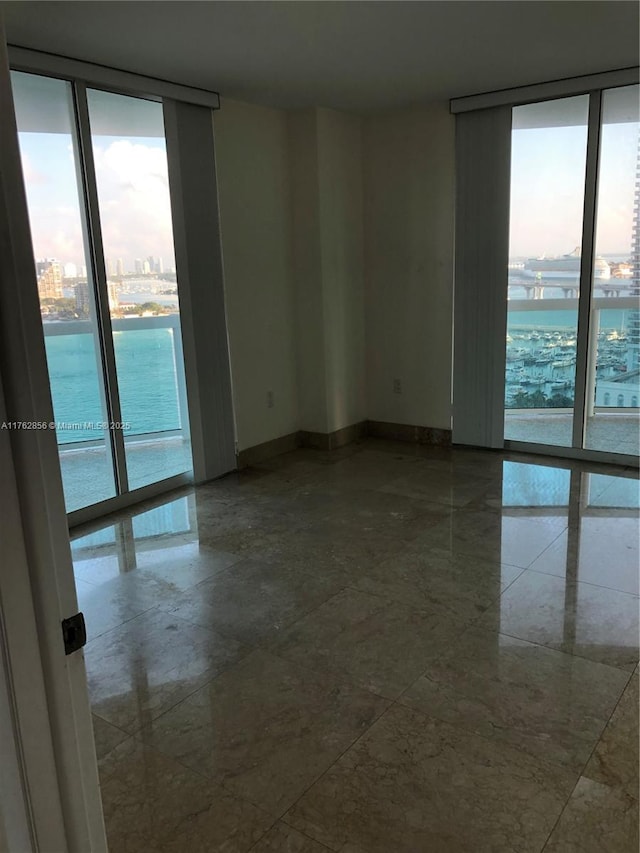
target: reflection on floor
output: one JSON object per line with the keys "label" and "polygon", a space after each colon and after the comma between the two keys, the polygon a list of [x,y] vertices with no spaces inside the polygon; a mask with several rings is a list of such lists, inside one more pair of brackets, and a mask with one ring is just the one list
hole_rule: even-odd
{"label": "reflection on floor", "polygon": [[[557,413],[541,410],[535,413],[527,410],[505,410],[505,438],[509,440],[563,447],[572,447],[573,414],[569,413]],[[640,449],[640,420],[637,409],[624,413],[599,413],[587,419],[585,442],[585,447],[589,449],[637,456]]]}
{"label": "reflection on floor", "polygon": [[86,656],[110,853],[141,851],[287,851],[291,853],[472,853],[512,851],[638,852],[638,482],[631,471],[486,452],[424,448],[370,441],[328,454],[304,450],[114,519],[108,526],[85,528],[73,544],[78,588],[90,635]]}

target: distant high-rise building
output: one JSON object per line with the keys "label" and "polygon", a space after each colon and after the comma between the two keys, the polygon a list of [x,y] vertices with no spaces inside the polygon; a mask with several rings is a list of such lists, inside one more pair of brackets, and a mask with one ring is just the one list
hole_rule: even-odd
{"label": "distant high-rise building", "polygon": [[[638,139],[638,147],[635,187],[635,197],[632,234],[632,256],[631,261],[632,265],[631,286],[630,292],[632,296],[639,297],[640,293],[640,138]],[[627,371],[634,371],[640,369],[640,311],[632,310],[628,312],[627,325]]]}
{"label": "distant high-rise building", "polygon": [[151,267],[148,259],[145,259],[142,266],[143,268],[143,273],[148,275],[151,271]]}
{"label": "distant high-rise building", "polygon": [[115,267],[113,259],[107,257],[105,264],[107,276],[113,276],[115,273]]}
{"label": "distant high-rise building", "polygon": [[110,312],[116,311],[119,305],[119,300],[117,291],[117,287],[116,283],[112,282],[108,282],[107,285],[108,303]]}
{"label": "distant high-rise building", "polygon": [[77,278],[78,274],[78,269],[76,264],[72,263],[68,263],[64,265],[64,278]]}
{"label": "distant high-rise building", "polygon": [[136,275],[137,274],[142,274],[143,272],[143,263],[141,259],[140,258],[136,258],[134,262],[134,267]]}
{"label": "distant high-rise building", "polygon": [[116,262],[116,275],[120,277],[124,276],[124,266],[122,258],[118,258]]}
{"label": "distant high-rise building", "polygon": [[162,257],[158,257],[156,264],[156,270],[159,274],[163,274],[164,272],[164,266],[163,259]]}
{"label": "distant high-rise building", "polygon": [[149,272],[155,272],[156,270],[155,259],[153,255],[149,255],[146,260],[149,266]]}
{"label": "distant high-rise building", "polygon": [[[91,301],[91,293],[89,284],[85,281],[81,281],[76,284],[75,291],[75,303],[77,313],[82,317],[86,317],[90,315]],[[109,309],[113,312],[118,308],[119,302],[117,291],[117,285],[113,282],[107,282],[107,289]]]}
{"label": "distant high-rise building", "polygon": [[81,317],[88,317],[90,314],[90,307],[89,286],[87,281],[81,281],[76,284],[74,291],[75,293],[75,305],[77,314]]}
{"label": "distant high-rise building", "polygon": [[53,257],[36,262],[36,267],[38,291],[40,299],[57,299],[63,297],[62,284],[63,277],[61,264]]}

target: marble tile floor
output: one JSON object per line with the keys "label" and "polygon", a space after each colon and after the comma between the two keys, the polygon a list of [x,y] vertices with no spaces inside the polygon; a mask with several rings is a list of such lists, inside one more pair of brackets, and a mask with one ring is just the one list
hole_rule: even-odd
{"label": "marble tile floor", "polygon": [[90,633],[85,655],[110,853],[157,853],[161,851],[325,853],[638,853],[638,640],[639,494],[636,470],[522,455],[425,447],[369,440],[330,454],[302,449],[202,487],[183,490],[74,531],[72,546],[80,603]]}

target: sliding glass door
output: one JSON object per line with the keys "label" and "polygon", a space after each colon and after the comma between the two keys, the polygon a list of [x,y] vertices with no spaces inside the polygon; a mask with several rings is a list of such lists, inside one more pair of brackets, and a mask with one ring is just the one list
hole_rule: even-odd
{"label": "sliding glass door", "polygon": [[595,267],[591,282],[591,318],[587,372],[587,399],[585,448],[637,455],[640,448],[639,412],[640,386],[640,227],[639,223],[640,181],[639,86],[630,86],[604,91],[602,97],[602,123],[599,158],[599,176],[597,196],[595,241],[596,255],[604,260],[602,273]]}
{"label": "sliding glass door", "polygon": [[95,296],[96,292],[83,193],[78,139],[74,114],[72,86],[67,81],[13,72],[12,81],[31,231],[55,423],[67,510],[72,511],[116,496],[116,483],[112,457],[110,419],[103,378],[103,362]]}
{"label": "sliding glass door", "polygon": [[108,293],[108,303],[124,433],[124,447],[129,488],[133,490],[192,468],[181,339],[178,290],[175,263],[162,104],[91,89],[86,91]]}
{"label": "sliding glass door", "polygon": [[513,108],[511,192],[506,365],[505,378],[505,439],[565,446],[571,446],[576,374],[576,346],[578,326],[578,307],[589,101],[588,95]]}
{"label": "sliding glass door", "polygon": [[630,86],[512,108],[510,241],[508,277],[504,439],[511,442],[625,454],[638,453],[639,347],[640,329],[638,297],[640,288],[638,205],[640,178],[638,167],[638,86]]}
{"label": "sliding glass door", "polygon": [[168,181],[162,103],[84,88],[84,84],[13,71],[12,79],[56,429],[67,511],[73,512],[192,470]]}

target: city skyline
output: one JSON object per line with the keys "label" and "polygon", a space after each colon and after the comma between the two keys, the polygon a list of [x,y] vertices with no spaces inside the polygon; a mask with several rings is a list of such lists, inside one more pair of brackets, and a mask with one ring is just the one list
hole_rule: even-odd
{"label": "city skyline", "polygon": [[[105,269],[107,277],[113,279],[135,276],[156,275],[175,275],[176,269],[172,266],[167,269],[162,256],[149,256],[145,258],[136,257],[131,267],[127,268],[121,258],[105,257]],[[57,264],[62,270],[62,279],[87,279],[87,268],[84,264],[80,265],[74,262],[50,256],[36,258],[36,269],[44,264]]]}

